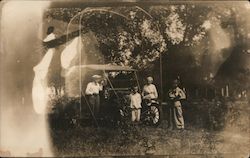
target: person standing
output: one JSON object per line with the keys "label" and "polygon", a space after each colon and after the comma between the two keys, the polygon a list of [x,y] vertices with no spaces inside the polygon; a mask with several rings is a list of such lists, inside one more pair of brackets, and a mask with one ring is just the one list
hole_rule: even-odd
{"label": "person standing", "polygon": [[172,84],[172,88],[169,90],[168,95],[168,96],[170,100],[170,113],[169,128],[172,129],[175,124],[175,128],[180,129],[184,129],[184,120],[182,112],[182,107],[181,100],[186,99],[186,95],[185,94],[181,88],[179,88],[178,83],[179,82],[178,80],[174,80]]}
{"label": "person standing", "polygon": [[132,110],[132,119],[131,117],[132,122],[136,122],[135,121],[139,122],[140,120],[141,109],[142,107],[141,108],[142,99],[141,101],[141,96],[138,92],[138,88],[139,87],[136,86],[132,87],[132,90],[130,96],[130,106]]}
{"label": "person standing", "polygon": [[97,116],[99,114],[100,106],[100,98],[99,94],[103,89],[103,88],[102,84],[98,83],[100,82],[102,77],[99,75],[93,75],[92,77],[93,81],[88,83],[86,88],[85,93],[88,97],[88,101],[90,105],[90,107],[92,111],[94,114],[94,116]]}
{"label": "person standing", "polygon": [[153,83],[153,77],[149,76],[148,78],[147,76],[147,83],[148,84],[144,85],[143,89],[142,94],[143,99],[149,99],[147,100],[157,99],[158,97],[158,93],[156,87]]}

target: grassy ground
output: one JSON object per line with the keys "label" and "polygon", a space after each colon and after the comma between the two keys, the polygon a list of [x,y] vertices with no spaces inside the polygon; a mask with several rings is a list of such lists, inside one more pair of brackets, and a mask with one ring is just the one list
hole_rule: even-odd
{"label": "grassy ground", "polygon": [[[250,119],[249,115],[250,109],[248,102],[234,102],[230,101],[222,102],[218,101],[210,102],[191,102],[186,106],[183,107],[184,111],[184,116],[186,123],[186,129],[183,131],[167,129],[167,121],[164,119],[158,127],[152,127],[144,125],[132,125],[128,123],[122,126],[116,127],[107,127],[108,123],[110,125],[111,120],[105,120],[109,122],[101,124],[99,128],[94,127],[86,123],[91,121],[80,122],[82,124],[74,128],[67,127],[63,129],[51,130],[51,134],[53,141],[55,156],[115,156],[122,155],[126,156],[145,155],[172,155],[178,155],[182,158],[190,154],[192,158],[195,153],[199,157],[211,157],[215,154],[214,158],[223,157],[238,158],[244,158],[249,156],[250,150]],[[56,121],[54,125],[59,125],[64,121]],[[165,118],[168,115],[164,113]]]}
{"label": "grassy ground", "polygon": [[171,155],[194,154],[212,154],[218,154],[222,153],[227,154],[226,158],[233,153],[233,157],[246,157],[249,152],[250,142],[248,133],[231,132],[225,131],[206,131],[208,130],[187,127],[187,129],[183,131],[177,130],[171,130],[167,129],[167,123],[163,121],[157,128],[145,126],[130,126],[124,130],[125,129],[117,128],[113,129],[105,127],[96,128],[94,127],[78,127],[73,129],[63,130],[55,130],[52,134],[54,145],[54,151],[57,156],[102,156],[131,155]]}

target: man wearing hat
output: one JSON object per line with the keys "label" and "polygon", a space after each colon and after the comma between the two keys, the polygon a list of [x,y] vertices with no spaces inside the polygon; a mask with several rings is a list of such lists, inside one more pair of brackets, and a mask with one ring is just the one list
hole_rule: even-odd
{"label": "man wearing hat", "polygon": [[174,80],[172,84],[172,88],[169,90],[168,95],[169,98],[171,103],[170,108],[170,113],[169,128],[173,129],[173,125],[175,125],[175,128],[180,129],[184,129],[184,119],[182,113],[182,109],[181,100],[186,99],[186,96],[182,89],[178,87],[179,82],[178,80]]}
{"label": "man wearing hat", "polygon": [[85,91],[85,94],[88,95],[88,101],[91,107],[91,109],[95,116],[97,116],[99,114],[100,104],[100,99],[99,92],[103,90],[103,85],[98,82],[100,82],[102,77],[99,75],[93,75],[92,77],[93,81],[88,83]]}

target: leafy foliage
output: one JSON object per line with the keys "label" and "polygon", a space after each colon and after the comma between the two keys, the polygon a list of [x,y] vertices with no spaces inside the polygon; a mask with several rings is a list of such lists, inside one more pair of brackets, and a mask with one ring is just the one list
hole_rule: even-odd
{"label": "leafy foliage", "polygon": [[[167,52],[168,45],[175,45],[180,44],[184,41],[191,43],[192,39],[197,42],[204,37],[205,33],[202,27],[206,24],[210,24],[207,22],[203,25],[195,23],[192,25],[191,21],[189,22],[187,17],[195,13],[192,12],[193,7],[191,6],[179,5],[181,6],[156,7],[152,7],[147,10],[137,7],[100,8],[100,12],[98,9],[87,9],[87,13],[82,15],[82,25],[94,32],[98,40],[100,48],[104,56],[104,62],[113,62],[120,65],[127,65],[141,69],[145,69],[151,66],[152,63],[159,58],[160,54]],[[66,21],[81,11],[78,9],[70,9],[66,11],[64,7],[60,9],[53,9],[48,11],[48,15],[51,17]],[[187,37],[191,29],[195,30],[192,37]],[[78,16],[71,24],[75,24],[80,21]],[[197,29],[193,29],[194,25],[197,25]],[[196,15],[201,12],[195,11]],[[204,20],[204,17],[199,20]],[[205,16],[204,12],[203,16]]]}
{"label": "leafy foliage", "polygon": [[[232,5],[224,6],[212,4],[207,5],[186,4],[182,5],[149,6],[141,8],[136,6],[116,7],[111,7],[75,8],[54,8],[48,10],[45,17],[48,21],[54,19],[61,20],[69,24],[73,28],[77,26],[82,27],[84,33],[89,32],[94,36],[97,42],[91,42],[98,50],[87,50],[89,56],[96,58],[98,63],[110,63],[130,66],[139,70],[153,72],[158,69],[159,56],[163,56],[163,72],[170,74],[165,77],[180,75],[183,80],[191,84],[200,82],[203,84],[204,73],[208,73],[212,72],[215,77],[219,66],[232,54],[239,54],[236,58],[241,58],[241,54],[246,54],[249,51],[247,45],[249,30],[246,24],[246,20],[247,10],[244,5],[236,5],[232,7]],[[228,44],[224,45],[220,32],[224,32],[227,38]],[[241,45],[238,50],[231,50],[234,45]],[[191,71],[194,75],[193,79],[189,77]],[[237,77],[237,71],[235,68],[236,74],[228,73]],[[224,69],[220,71],[232,70],[230,69]],[[217,61],[218,67],[214,66]],[[232,65],[238,65],[236,63],[225,66]],[[227,75],[222,77],[229,78]],[[79,25],[81,19],[82,23]]]}

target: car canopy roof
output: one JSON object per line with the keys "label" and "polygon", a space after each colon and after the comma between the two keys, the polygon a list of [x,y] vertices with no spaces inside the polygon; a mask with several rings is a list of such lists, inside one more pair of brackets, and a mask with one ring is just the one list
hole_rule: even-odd
{"label": "car canopy roof", "polygon": [[136,71],[136,70],[131,68],[128,66],[111,65],[107,64],[101,64],[103,65],[95,64],[91,64],[87,65],[80,65],[74,66],[69,69],[67,74],[70,74],[72,71],[82,69],[88,69],[97,70],[112,71]]}

